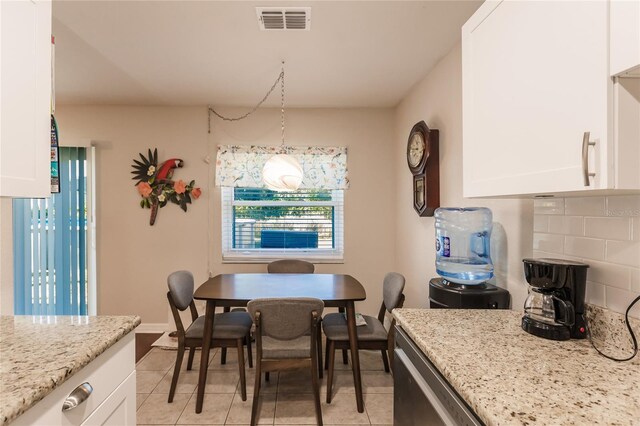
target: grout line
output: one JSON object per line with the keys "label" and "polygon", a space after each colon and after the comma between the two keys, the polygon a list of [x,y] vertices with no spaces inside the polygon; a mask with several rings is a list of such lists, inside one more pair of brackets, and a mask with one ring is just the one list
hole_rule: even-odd
{"label": "grout line", "polygon": [[176,425],[177,425],[181,417],[189,405],[189,401],[190,401],[194,394],[193,392],[188,399],[184,407],[181,411],[180,414],[176,420],[177,421],[173,424]]}

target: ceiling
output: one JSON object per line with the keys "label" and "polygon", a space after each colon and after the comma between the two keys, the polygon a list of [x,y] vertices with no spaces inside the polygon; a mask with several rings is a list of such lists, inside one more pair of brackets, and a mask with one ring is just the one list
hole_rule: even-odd
{"label": "ceiling", "polygon": [[[482,1],[274,1],[53,1],[53,32],[56,38],[55,69],[56,100],[58,104],[181,105],[252,106],[262,99],[279,74],[282,60],[286,61],[286,105],[292,107],[394,107],[407,93],[459,40],[461,27]],[[260,31],[255,6],[291,6],[311,6],[311,31]],[[266,105],[280,105],[279,90],[268,98]]]}

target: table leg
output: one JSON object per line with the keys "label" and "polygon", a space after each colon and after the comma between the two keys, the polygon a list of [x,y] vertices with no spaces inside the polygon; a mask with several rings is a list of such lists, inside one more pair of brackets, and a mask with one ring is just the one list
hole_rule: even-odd
{"label": "table leg", "polygon": [[201,352],[201,358],[199,375],[197,392],[196,409],[196,413],[201,413],[203,404],[204,393],[206,382],[210,348],[212,336],[215,310],[215,301],[211,300],[207,300],[206,304],[205,321],[203,336],[203,344]]}
{"label": "table leg", "polygon": [[364,412],[363,396],[358,349],[356,324],[355,323],[355,309],[354,302],[352,301],[347,302],[347,321],[349,340],[351,353],[352,365],[356,395],[357,411],[361,413]]}

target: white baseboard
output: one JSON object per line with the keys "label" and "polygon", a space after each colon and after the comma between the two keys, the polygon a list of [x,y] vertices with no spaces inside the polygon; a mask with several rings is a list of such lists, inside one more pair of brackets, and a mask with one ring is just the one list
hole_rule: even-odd
{"label": "white baseboard", "polygon": [[135,334],[146,333],[163,333],[166,331],[171,331],[175,329],[175,327],[171,327],[168,323],[141,323],[135,330]]}

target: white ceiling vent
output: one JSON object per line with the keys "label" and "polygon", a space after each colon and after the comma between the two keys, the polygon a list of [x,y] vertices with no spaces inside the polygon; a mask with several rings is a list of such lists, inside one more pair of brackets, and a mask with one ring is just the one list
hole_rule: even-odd
{"label": "white ceiling vent", "polygon": [[256,11],[258,18],[261,31],[262,30],[310,30],[311,18],[311,7],[256,7]]}

